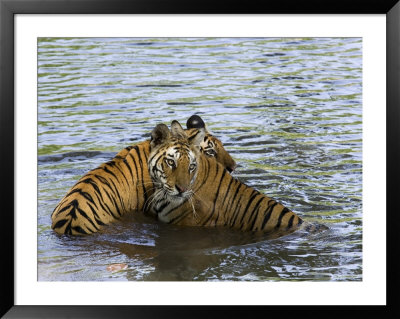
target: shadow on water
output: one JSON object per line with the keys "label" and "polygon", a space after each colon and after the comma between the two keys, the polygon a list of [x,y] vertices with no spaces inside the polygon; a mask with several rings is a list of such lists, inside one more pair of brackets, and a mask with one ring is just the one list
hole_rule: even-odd
{"label": "shadow on water", "polygon": [[[340,236],[334,235],[331,230],[313,233],[303,230],[282,237],[278,234],[261,234],[237,231],[220,227],[214,228],[186,227],[162,224],[150,217],[142,215],[128,216],[121,221],[110,225],[100,232],[91,236],[79,237],[57,236],[61,246],[73,246],[73,255],[84,255],[91,251],[101,255],[102,269],[97,269],[103,280],[111,280],[115,278],[130,280],[163,281],[224,280],[244,280],[248,281],[257,280],[272,280],[285,279],[285,271],[289,279],[291,275],[289,270],[277,272],[274,266],[277,260],[294,259],[290,254],[295,249],[297,256],[308,258],[308,262],[317,264],[316,256],[298,248],[296,242],[300,241],[307,242],[311,245],[333,243],[337,242]],[[106,266],[115,263],[127,264],[127,269],[116,273],[110,273],[106,271]],[[89,271],[94,266],[87,263],[81,271]],[[246,266],[250,262],[255,268],[250,269]],[[83,280],[80,276],[71,280]],[[300,270],[296,275],[301,278]],[[327,279],[323,275],[321,279]]]}

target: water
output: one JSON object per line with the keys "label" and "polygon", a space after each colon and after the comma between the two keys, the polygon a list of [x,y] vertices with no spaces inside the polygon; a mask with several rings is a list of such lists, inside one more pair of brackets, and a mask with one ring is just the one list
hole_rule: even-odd
{"label": "water", "polygon": [[[308,281],[362,281],[362,42],[360,38],[123,38],[40,38],[38,45],[38,281],[143,280],[158,281],[191,280],[275,281],[279,280]],[[201,115],[214,135],[220,138],[239,166],[233,174],[245,183],[278,200],[307,220],[327,225],[330,230],[315,234],[300,232],[274,239],[218,228],[196,228],[165,225],[139,214],[128,217],[91,236],[73,238],[56,235],[51,229],[51,213],[58,202],[78,179],[89,170],[108,160],[124,147],[148,138],[153,127],[160,122],[168,124],[175,118],[183,124],[194,113]],[[106,267],[115,263],[128,264],[127,269],[117,272],[109,272]]]}

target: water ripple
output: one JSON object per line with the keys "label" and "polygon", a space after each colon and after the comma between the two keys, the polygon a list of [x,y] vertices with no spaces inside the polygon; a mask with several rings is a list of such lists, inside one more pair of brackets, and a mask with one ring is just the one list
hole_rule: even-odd
{"label": "water ripple", "polygon": [[[362,42],[359,38],[41,38],[38,42],[38,168],[39,206],[38,225],[39,243],[38,260],[39,280],[238,280],[243,281],[266,280],[333,280],[337,281],[362,280]],[[127,145],[147,139],[153,127],[160,122],[168,124],[175,118],[183,124],[194,113],[201,115],[214,135],[220,138],[238,163],[236,177],[283,203],[310,221],[328,224],[331,230],[325,235],[310,235],[298,233],[275,239],[250,237],[224,230],[183,230],[138,217],[109,227],[106,231],[87,238],[66,240],[58,237],[50,230],[50,215],[56,204],[81,175],[110,158]],[[128,269],[112,276],[104,270],[110,263],[127,263]]]}

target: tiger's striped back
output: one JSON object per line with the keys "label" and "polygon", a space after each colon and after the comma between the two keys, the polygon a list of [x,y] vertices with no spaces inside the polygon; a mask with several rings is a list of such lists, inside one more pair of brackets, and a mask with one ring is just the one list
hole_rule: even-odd
{"label": "tiger's striped back", "polygon": [[153,187],[147,168],[147,163],[149,152],[149,141],[145,141],[134,146],[130,146],[122,150],[111,160],[90,171],[86,174],[76,183],[55,208],[52,214],[52,227],[57,233],[64,234],[78,235],[89,234],[98,231],[102,226],[119,219],[125,214],[134,211],[141,211],[146,201],[151,194]]}
{"label": "tiger's striped back", "polygon": [[[191,226],[225,226],[245,231],[257,231],[265,233],[275,232],[288,233],[296,230],[304,221],[293,212],[273,199],[248,186],[231,176],[225,168],[213,158],[205,156],[203,152],[196,152],[196,142],[193,146],[185,137],[185,133],[178,122],[174,121],[171,125],[171,137],[165,125],[158,125],[151,133],[158,138],[150,144],[150,155],[148,164],[151,177],[155,185],[155,198],[152,202],[151,208],[161,221],[173,224]],[[174,147],[175,141],[179,139],[180,147]]]}

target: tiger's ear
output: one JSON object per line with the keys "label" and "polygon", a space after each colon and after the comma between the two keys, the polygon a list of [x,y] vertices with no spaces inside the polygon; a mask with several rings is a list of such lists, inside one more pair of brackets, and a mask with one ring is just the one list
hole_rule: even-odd
{"label": "tiger's ear", "polygon": [[198,128],[205,128],[205,124],[201,117],[197,115],[192,115],[187,121],[186,123],[187,129]]}
{"label": "tiger's ear", "polygon": [[153,130],[151,134],[151,140],[150,144],[151,148],[155,147],[162,144],[167,141],[170,137],[170,132],[168,128],[165,124],[158,124]]}
{"label": "tiger's ear", "polygon": [[199,148],[200,150],[200,145],[204,140],[206,133],[204,128],[199,128],[197,134],[190,138],[190,144]]}
{"label": "tiger's ear", "polygon": [[178,121],[174,120],[173,120],[171,124],[171,130],[172,136],[179,138],[187,139],[187,136],[184,130]]}

